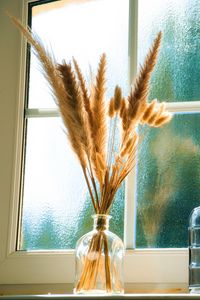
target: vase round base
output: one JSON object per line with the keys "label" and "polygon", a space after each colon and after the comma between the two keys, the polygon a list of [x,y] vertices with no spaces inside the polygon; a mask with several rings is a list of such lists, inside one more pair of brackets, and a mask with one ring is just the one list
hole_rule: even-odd
{"label": "vase round base", "polygon": [[87,295],[85,294],[92,295],[122,295],[124,294],[124,290],[116,292],[112,291],[111,292],[107,292],[104,290],[97,289],[93,290],[83,290],[83,289],[79,291],[78,292],[75,288],[73,291],[74,294],[81,295]]}

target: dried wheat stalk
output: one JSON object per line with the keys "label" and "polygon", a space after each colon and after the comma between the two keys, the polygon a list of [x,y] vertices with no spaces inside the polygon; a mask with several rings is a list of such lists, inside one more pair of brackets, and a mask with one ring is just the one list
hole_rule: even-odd
{"label": "dried wheat stalk", "polygon": [[[134,167],[136,160],[136,153],[138,141],[138,135],[136,131],[137,126],[146,124],[150,126],[158,127],[166,123],[171,119],[171,115],[166,111],[164,104],[160,104],[155,100],[149,104],[147,102],[149,87],[150,77],[156,62],[162,34],[159,32],[152,45],[141,68],[129,95],[126,100],[122,95],[121,87],[116,86],[113,98],[109,101],[109,105],[106,106],[105,96],[106,86],[105,88],[106,54],[101,56],[95,82],[93,82],[92,87],[88,88],[77,62],[73,58],[74,70],[70,64],[65,62],[58,64],[51,53],[45,48],[41,41],[31,30],[26,28],[15,18],[11,17],[14,23],[21,31],[33,48],[35,53],[42,65],[44,74],[49,84],[55,98],[65,125],[69,141],[80,162],[86,181],[93,205],[96,213],[104,214],[108,214],[112,205],[115,195],[121,184],[126,177]],[[97,273],[102,271],[102,251],[105,256],[105,260],[103,264],[106,278],[106,288],[108,292],[112,289],[109,255],[108,251],[107,240],[101,227],[91,242],[88,256],[98,252],[96,259],[92,262],[86,258],[84,264],[82,275],[76,287],[76,291],[95,288]],[[114,144],[116,138],[117,124],[121,126],[121,141],[117,151]],[[108,141],[108,117],[113,118],[114,125]]]}

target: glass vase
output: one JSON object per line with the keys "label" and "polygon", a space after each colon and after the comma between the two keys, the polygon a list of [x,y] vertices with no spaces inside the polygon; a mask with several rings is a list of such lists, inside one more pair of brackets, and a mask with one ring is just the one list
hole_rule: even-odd
{"label": "glass vase", "polygon": [[112,216],[106,215],[98,214],[93,216],[94,221],[93,230],[83,236],[77,241],[75,254],[76,256],[76,272],[74,293],[79,294],[120,294],[124,293],[123,269],[124,247],[122,240],[115,234],[109,231],[109,221]]}
{"label": "glass vase", "polygon": [[189,219],[189,270],[189,289],[190,293],[193,293],[200,294],[200,206],[195,208],[194,208],[191,213]]}

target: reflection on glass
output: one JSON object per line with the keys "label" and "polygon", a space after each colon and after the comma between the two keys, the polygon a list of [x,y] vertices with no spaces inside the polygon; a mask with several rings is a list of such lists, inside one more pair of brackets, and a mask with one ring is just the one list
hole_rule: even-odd
{"label": "reflection on glass", "polygon": [[[98,64],[101,53],[106,53],[107,57],[107,68],[108,98],[112,94],[116,83],[121,86],[125,94],[127,93],[128,73],[128,0],[76,0],[70,1],[62,0],[33,7],[32,29],[40,36],[45,45],[49,45],[55,55],[56,60],[61,63],[64,58],[67,62],[75,57],[87,79],[89,83],[91,80],[91,72],[95,74]],[[42,107],[55,107],[55,104],[50,94],[45,80],[40,72],[41,68],[33,54],[31,56],[30,78],[29,93],[29,108]]]}
{"label": "reflection on glass", "polygon": [[151,88],[150,99],[157,98],[160,100],[173,101],[191,101],[200,100],[200,42],[199,18],[200,8],[200,0],[150,0],[140,0],[139,2],[139,33],[138,31],[139,45],[138,50],[139,62],[142,62],[146,53],[158,31],[162,30],[163,36],[162,45],[157,66],[156,67],[151,83]]}
{"label": "reflection on glass", "polygon": [[[63,126],[59,118],[41,118],[37,119],[33,118],[28,120],[24,186],[24,193],[22,217],[21,250],[52,249],[69,249],[74,248],[77,239],[92,228],[92,220],[90,216],[94,213],[79,163],[67,142],[66,136],[63,130]],[[123,238],[124,187],[122,187],[117,194],[111,214],[114,220],[111,224],[111,229]]]}
{"label": "reflection on glass", "polygon": [[138,175],[137,180],[137,230],[136,247],[159,247],[163,248],[172,247],[187,247],[188,241],[188,220],[190,212],[194,207],[199,206],[200,200],[200,133],[199,129],[200,119],[200,114],[177,114],[169,124],[160,129],[150,129],[142,144],[139,153],[139,162],[137,171]]}

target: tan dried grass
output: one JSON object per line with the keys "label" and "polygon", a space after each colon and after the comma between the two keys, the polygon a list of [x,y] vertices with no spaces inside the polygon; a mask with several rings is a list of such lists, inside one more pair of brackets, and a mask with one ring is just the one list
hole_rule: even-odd
{"label": "tan dried grass", "polygon": [[[12,20],[26,38],[28,42],[34,49],[35,53],[42,65],[44,74],[51,88],[65,125],[67,135],[72,147],[80,162],[94,209],[97,214],[108,214],[112,205],[116,193],[123,181],[133,168],[136,162],[136,157],[138,141],[138,136],[135,130],[139,124],[146,124],[152,126],[158,127],[164,124],[170,120],[171,116],[166,110],[164,104],[159,104],[154,100],[150,105],[147,102],[149,87],[150,77],[156,62],[161,41],[161,31],[156,37],[136,78],[135,82],[127,99],[123,98],[121,88],[116,86],[113,98],[110,100],[109,111],[105,99],[106,85],[105,73],[106,71],[106,54],[101,55],[95,82],[88,88],[77,61],[73,57],[74,71],[71,65],[64,62],[61,64],[57,64],[52,53],[45,48],[41,41],[29,28],[25,28],[16,18],[11,17]],[[91,251],[96,251],[99,255],[92,266],[90,262],[86,260],[83,272],[77,287],[78,290],[83,289],[89,289],[94,287],[101,260],[100,253],[104,247],[105,261],[106,287],[107,291],[111,291],[110,268],[109,255],[107,247],[107,239],[99,231],[99,235],[95,236],[90,245]],[[108,128],[107,117],[112,118],[115,114],[113,130],[110,135],[110,143],[108,143]],[[121,141],[117,151],[115,147],[116,132],[118,123],[120,124],[121,136]]]}

